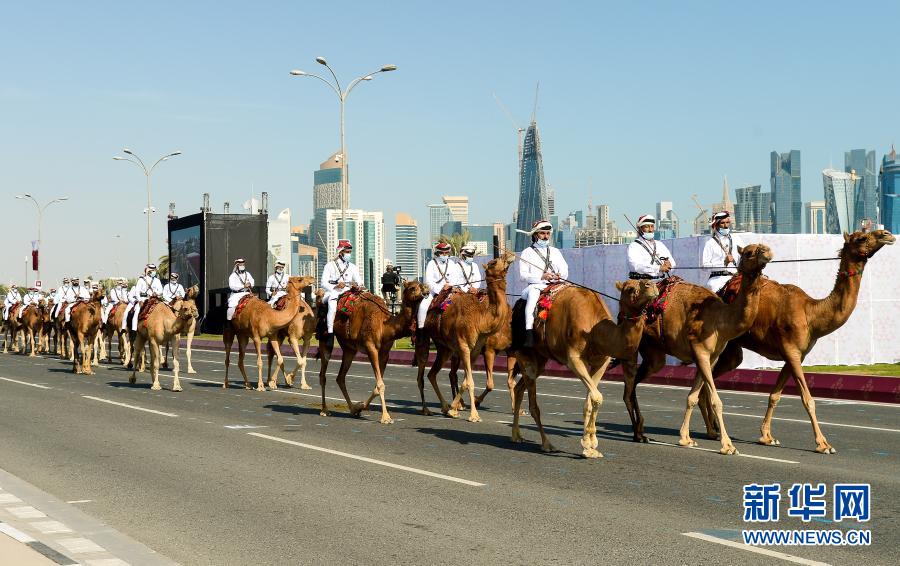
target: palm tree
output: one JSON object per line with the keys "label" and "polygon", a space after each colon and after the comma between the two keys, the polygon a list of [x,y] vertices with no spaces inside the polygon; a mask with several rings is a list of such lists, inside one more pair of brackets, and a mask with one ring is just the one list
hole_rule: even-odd
{"label": "palm tree", "polygon": [[450,244],[452,251],[452,255],[458,255],[461,248],[470,240],[470,233],[468,230],[464,230],[462,234],[458,233],[455,233],[450,236],[445,235],[441,235],[437,241]]}
{"label": "palm tree", "polygon": [[161,279],[168,278],[169,268],[169,255],[163,255],[158,259],[157,264],[157,270],[158,274]]}

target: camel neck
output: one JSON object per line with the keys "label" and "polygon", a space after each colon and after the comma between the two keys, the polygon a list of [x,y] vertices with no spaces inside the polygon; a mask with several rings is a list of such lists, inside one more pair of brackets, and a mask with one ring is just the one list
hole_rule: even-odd
{"label": "camel neck", "polygon": [[385,334],[389,339],[394,340],[406,337],[411,336],[412,332],[411,325],[413,318],[413,305],[402,304],[400,311],[396,314],[392,315],[385,321]]}
{"label": "camel neck", "polygon": [[755,320],[758,309],[760,290],[762,283],[762,270],[743,273],[740,289],[735,299],[732,303],[725,305],[725,310],[730,316],[726,317],[725,323],[719,327],[719,336],[729,340],[747,332]]}
{"label": "camel neck", "polygon": [[645,323],[645,315],[643,311],[634,313],[632,308],[627,312],[623,310],[622,320],[617,324],[611,319],[602,322],[594,327],[591,332],[592,342],[596,343],[604,351],[613,357],[620,358],[630,358],[634,356],[643,334]]}
{"label": "camel neck", "polygon": [[489,316],[482,320],[488,328],[484,329],[486,333],[494,332],[497,321],[506,317],[509,305],[506,299],[506,287],[507,285],[505,277],[498,277],[487,280],[487,288],[489,311]]}
{"label": "camel neck", "polygon": [[856,306],[864,268],[867,260],[852,260],[846,257],[842,257],[834,285],[829,295],[823,299],[814,300],[812,307],[812,312],[809,318],[811,330],[816,337],[823,336],[832,332],[844,324],[849,318]]}

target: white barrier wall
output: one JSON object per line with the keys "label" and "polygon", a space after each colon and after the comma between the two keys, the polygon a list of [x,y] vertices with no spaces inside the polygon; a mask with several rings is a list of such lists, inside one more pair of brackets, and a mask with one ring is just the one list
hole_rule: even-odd
{"label": "white barrier wall", "polygon": [[[883,247],[867,264],[863,277],[857,307],[845,325],[831,335],[821,338],[805,360],[804,365],[845,365],[879,363],[892,363],[900,361],[900,296],[895,271],[900,262],[900,244]],[[625,244],[561,250],[569,266],[569,279],[617,297],[615,281],[627,279]],[[743,243],[763,243],[771,247],[775,260],[836,257],[843,244],[842,235],[814,235],[758,234],[740,233]],[[831,291],[837,274],[839,260],[795,263],[773,263],[766,267],[764,274],[779,282],[797,285],[813,298],[824,298]],[[703,244],[709,238],[704,236],[664,240],[678,263],[683,266],[699,266]],[[745,349],[742,368],[779,368],[784,364],[768,360]],[[518,295],[525,285],[519,278],[517,264],[511,267],[508,279],[508,293]],[[704,284],[705,278],[703,270],[680,270],[676,268],[673,272],[691,283]],[[604,299],[614,314],[618,309],[618,302]],[[509,296],[513,303],[517,297]]]}

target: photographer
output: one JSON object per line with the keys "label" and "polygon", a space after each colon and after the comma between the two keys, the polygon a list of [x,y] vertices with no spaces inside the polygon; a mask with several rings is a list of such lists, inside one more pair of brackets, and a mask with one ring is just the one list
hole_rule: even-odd
{"label": "photographer", "polygon": [[401,269],[400,266],[394,267],[388,265],[381,278],[381,292],[384,299],[389,304],[396,301],[398,290],[401,283],[401,279],[399,273]]}

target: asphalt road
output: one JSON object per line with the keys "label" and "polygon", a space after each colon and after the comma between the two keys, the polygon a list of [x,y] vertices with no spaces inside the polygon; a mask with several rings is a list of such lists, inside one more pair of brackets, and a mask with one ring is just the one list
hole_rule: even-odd
{"label": "asphalt road", "polygon": [[[701,450],[660,444],[642,445],[630,442],[630,424],[621,399],[621,383],[604,383],[598,433],[603,460],[582,460],[579,443],[584,390],[577,380],[542,378],[538,385],[544,421],[559,452],[542,454],[530,415],[523,418],[526,444],[511,444],[507,398],[502,379],[481,410],[482,423],[417,414],[418,396],[412,368],[389,366],[386,380],[394,425],[380,425],[377,409],[358,418],[348,416],[333,378],[338,364],[332,363],[327,391],[334,415],[319,417],[317,364],[311,361],[309,378],[314,390],[246,391],[235,383],[223,390],[223,353],[194,352],[195,375],[182,377],[184,392],[172,393],[170,374],[161,377],[165,391],[151,392],[147,373],[132,387],[125,369],[103,365],[94,376],[73,376],[69,365],[51,357],[0,356],[0,467],[63,500],[91,500],[80,509],[171,559],[186,564],[462,563],[485,564],[772,564],[785,559],[727,545],[743,529],[742,485],[780,481],[782,485],[782,521],[771,528],[871,528],[871,547],[765,547],[791,557],[834,564],[900,564],[900,456],[900,406],[820,400],[817,413],[837,455],[817,455],[807,417],[797,397],[784,397],[772,429],[782,447],[755,445],[766,396],[724,391],[727,427],[742,456],[719,456],[717,441],[707,440],[697,411],[692,426]],[[786,518],[787,487],[794,482],[872,484],[872,520],[866,524],[820,522]],[[650,437],[663,443],[677,443],[686,389],[643,385],[639,391]],[[368,364],[354,364],[348,382],[354,401],[364,396],[373,385]],[[713,540],[698,539],[684,533],[702,533]],[[432,390],[427,397],[437,409]]]}

